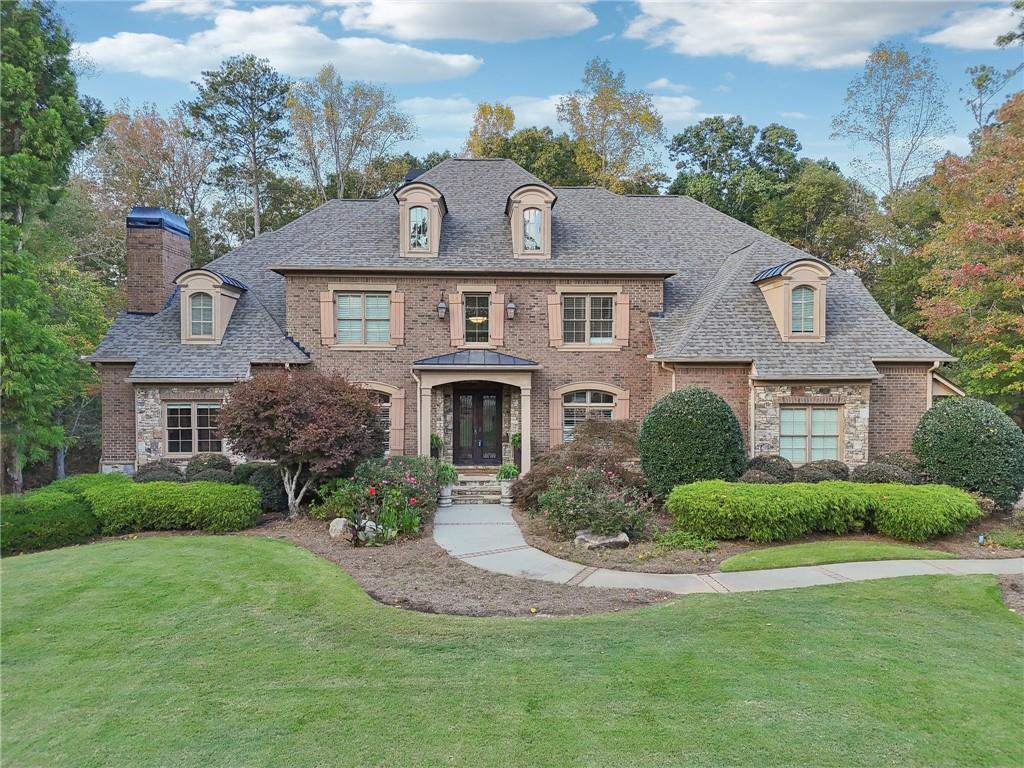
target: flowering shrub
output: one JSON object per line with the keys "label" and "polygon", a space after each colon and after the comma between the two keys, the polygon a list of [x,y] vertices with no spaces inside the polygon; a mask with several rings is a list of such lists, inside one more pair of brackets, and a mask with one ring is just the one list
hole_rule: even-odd
{"label": "flowering shrub", "polygon": [[555,532],[569,537],[581,529],[589,529],[601,535],[613,535],[623,531],[633,538],[642,536],[655,502],[633,486],[626,483],[618,472],[591,467],[586,467],[568,471],[567,475],[555,477],[545,492],[539,497],[539,512]]}
{"label": "flowering shrub", "polygon": [[392,488],[398,488],[405,500],[416,499],[414,505],[422,516],[432,514],[436,509],[439,488],[437,478],[437,461],[426,457],[397,456],[384,458],[367,460],[357,467],[354,474],[354,480],[372,498]]}

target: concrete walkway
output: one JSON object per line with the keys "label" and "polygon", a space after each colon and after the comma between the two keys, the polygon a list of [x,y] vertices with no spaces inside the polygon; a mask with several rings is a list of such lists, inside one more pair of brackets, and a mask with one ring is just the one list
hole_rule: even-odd
{"label": "concrete walkway", "polygon": [[662,574],[624,571],[586,566],[558,558],[528,545],[509,510],[495,504],[466,504],[438,509],[433,533],[435,541],[451,555],[481,569],[497,573],[559,583],[593,587],[646,588],[681,594],[708,592],[740,592],[783,589],[915,575],[1024,574],[1024,559],[895,560],[871,562],[856,562],[728,573],[696,574]]}

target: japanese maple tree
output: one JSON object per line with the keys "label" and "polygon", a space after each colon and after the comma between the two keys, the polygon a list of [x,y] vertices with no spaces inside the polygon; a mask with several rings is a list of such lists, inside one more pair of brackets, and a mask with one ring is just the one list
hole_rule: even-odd
{"label": "japanese maple tree", "polygon": [[232,450],[244,453],[249,459],[274,460],[279,467],[287,496],[290,516],[296,515],[307,492],[315,481],[382,453],[384,434],[377,417],[377,407],[369,392],[348,382],[340,376],[329,376],[316,371],[292,371],[278,370],[259,374],[235,386],[220,415],[223,433]]}

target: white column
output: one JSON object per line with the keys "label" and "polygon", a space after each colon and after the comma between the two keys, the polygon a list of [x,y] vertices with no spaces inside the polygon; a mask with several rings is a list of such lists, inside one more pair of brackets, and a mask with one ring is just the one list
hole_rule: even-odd
{"label": "white column", "polygon": [[532,414],[531,399],[531,389],[528,387],[520,387],[520,393],[521,401],[520,405],[521,435],[521,472],[524,474],[530,471],[532,460],[531,419]]}
{"label": "white column", "polygon": [[424,372],[421,377],[419,388],[419,399],[418,450],[419,456],[429,456],[432,414],[432,388],[428,373]]}

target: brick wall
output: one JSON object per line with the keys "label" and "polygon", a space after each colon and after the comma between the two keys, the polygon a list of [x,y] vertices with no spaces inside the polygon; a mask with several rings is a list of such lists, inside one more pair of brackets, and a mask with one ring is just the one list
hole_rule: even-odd
{"label": "brick wall", "polygon": [[101,468],[109,470],[115,468],[134,467],[136,456],[135,433],[135,408],[133,386],[125,380],[133,368],[133,364],[102,364],[98,366],[101,382],[101,425],[102,433]]}
{"label": "brick wall", "polygon": [[163,308],[174,287],[172,282],[176,276],[191,267],[190,239],[159,228],[143,228],[129,227],[127,231],[127,307],[129,311],[158,312]]}
{"label": "brick wall", "polygon": [[912,437],[921,416],[927,409],[928,391],[930,384],[929,364],[913,365],[875,364],[882,377],[871,384],[871,409],[869,433],[869,453],[871,458],[892,452],[910,452]]}
{"label": "brick wall", "polygon": [[749,385],[750,365],[693,366],[675,365],[674,369],[676,390],[689,386],[694,386],[706,389],[716,393],[726,401],[736,414],[743,432],[745,445],[750,446],[749,427]]}
{"label": "brick wall", "polygon": [[[361,276],[318,274],[289,275],[286,286],[287,332],[312,355],[314,365],[327,373],[341,373],[353,382],[379,382],[406,389],[405,453],[416,453],[416,386],[410,369],[414,360],[452,352],[448,321],[437,318],[436,306],[441,296],[456,292],[458,284],[495,284],[497,292],[517,303],[516,319],[505,322],[505,342],[497,351],[538,361],[542,369],[534,373],[532,388],[532,449],[535,456],[548,448],[549,431],[548,389],[579,381],[601,382],[630,390],[630,418],[640,419],[654,401],[652,383],[654,364],[645,357],[654,350],[647,315],[662,310],[663,292],[660,279],[596,279],[532,277],[497,278],[480,275],[446,278],[405,275],[382,275],[378,273]],[[335,350],[321,344],[319,295],[332,282],[361,282],[394,284],[405,296],[405,343],[392,350],[368,351]],[[549,346],[547,296],[555,292],[555,285],[577,285],[582,293],[591,285],[619,285],[630,298],[630,345],[619,351],[561,351]]]}

